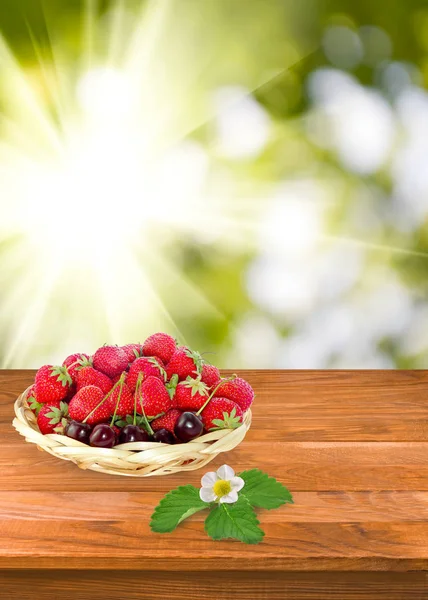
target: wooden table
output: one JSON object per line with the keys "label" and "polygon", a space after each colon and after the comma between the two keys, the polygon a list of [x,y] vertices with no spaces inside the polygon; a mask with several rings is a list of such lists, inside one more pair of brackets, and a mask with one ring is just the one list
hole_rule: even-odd
{"label": "wooden table", "polygon": [[226,462],[238,471],[258,466],[290,487],[296,503],[270,512],[260,510],[260,519],[266,535],[262,544],[251,547],[235,541],[212,542],[203,532],[203,514],[197,513],[171,534],[153,534],[149,528],[149,517],[163,494],[180,483],[199,484],[202,471],[167,476],[137,479],[109,476],[79,469],[75,465],[56,459],[24,441],[12,428],[13,400],[32,382],[33,371],[0,371],[0,599],[72,598],[82,600],[151,598],[257,599],[261,598],[326,599],[369,598],[388,599],[428,599],[428,371],[245,371],[240,374],[251,382],[257,392],[252,428],[240,447],[210,463],[215,468]]}

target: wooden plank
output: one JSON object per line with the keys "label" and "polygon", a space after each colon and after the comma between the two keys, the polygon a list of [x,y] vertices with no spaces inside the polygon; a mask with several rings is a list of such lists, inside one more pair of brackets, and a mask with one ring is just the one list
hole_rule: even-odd
{"label": "wooden plank", "polygon": [[[381,492],[294,492],[294,504],[274,511],[259,511],[263,523],[289,522],[302,523],[321,523],[360,522],[422,521],[428,519],[428,492],[410,492],[385,491]],[[98,521],[135,520],[148,521],[155,507],[162,496],[159,492],[129,492],[125,491],[89,493],[83,492],[38,492],[17,491],[13,492],[0,492],[0,519],[4,521],[9,520],[23,521],[40,520],[51,520],[54,515],[56,520],[73,521]],[[207,514],[202,512],[194,515],[193,520],[202,523]]]}
{"label": "wooden plank", "polygon": [[[234,467],[237,472],[257,465],[279,479],[293,491],[364,491],[368,489],[375,491],[389,490],[428,491],[428,444],[424,442],[358,442],[251,442],[251,429],[247,439],[239,447],[225,455],[217,456],[206,470],[215,469],[226,461]],[[153,490],[167,490],[183,482],[183,474],[137,479],[113,477],[88,471],[83,472],[73,464],[40,451],[33,445],[25,443],[18,437],[15,444],[3,444],[0,456],[0,468],[1,472],[0,491],[23,490],[41,491],[50,489],[54,480],[56,491],[122,490],[125,485],[127,489],[136,491]],[[203,473],[197,471],[186,473],[186,481],[198,486]]]}
{"label": "wooden plank", "polygon": [[311,573],[299,572],[274,574],[239,572],[232,573],[215,571],[210,573],[193,572],[181,573],[119,571],[115,572],[95,571],[28,571],[7,571],[2,573],[1,585],[4,597],[10,600],[32,600],[37,597],[46,600],[56,600],[61,597],[70,600],[116,600],[121,597],[130,600],[163,600],[167,597],[210,600],[214,598],[220,600],[277,600],[287,598],[295,600],[359,600],[371,598],[378,600],[426,600],[428,589],[428,575],[423,573],[366,573],[363,579],[359,573]]}
{"label": "wooden plank", "polygon": [[363,558],[382,559],[393,564],[403,559],[414,560],[428,570],[428,521],[413,522],[293,523],[279,522],[262,524],[267,535],[263,544],[248,547],[237,541],[224,541],[213,543],[204,533],[200,523],[192,519],[187,520],[171,534],[165,535],[151,533],[147,521],[132,520],[94,521],[66,521],[54,518],[50,520],[32,521],[30,526],[24,527],[22,520],[7,520],[2,523],[2,546],[0,550],[0,568],[19,565],[21,557],[51,558],[61,562],[73,560],[73,564],[82,568],[95,568],[98,561],[103,560],[104,568],[117,569],[119,561],[129,560],[137,568],[168,570],[173,565],[188,569],[190,563],[195,570],[238,568],[242,570],[267,569],[273,564],[280,568],[283,560],[289,559],[298,560],[301,569],[306,569],[318,559],[346,559],[349,566]]}

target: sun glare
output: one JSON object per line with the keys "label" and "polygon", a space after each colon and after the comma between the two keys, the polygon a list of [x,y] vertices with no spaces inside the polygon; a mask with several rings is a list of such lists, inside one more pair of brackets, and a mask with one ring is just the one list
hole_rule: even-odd
{"label": "sun glare", "polygon": [[[142,337],[156,328],[165,327],[183,339],[169,304],[173,293],[190,314],[225,319],[220,310],[162,253],[166,242],[188,239],[207,244],[225,238],[232,251],[238,245],[245,250],[257,243],[252,236],[259,218],[260,204],[255,201],[260,192],[247,199],[221,163],[221,159],[244,160],[258,156],[272,133],[268,115],[252,96],[250,91],[271,78],[273,70],[260,63],[260,68],[231,87],[227,79],[223,86],[214,67],[207,71],[206,57],[194,51],[194,42],[181,32],[178,40],[176,23],[165,3],[147,3],[138,15],[126,13],[120,1],[101,21],[93,12],[93,3],[88,2],[84,20],[80,61],[69,58],[51,30],[51,57],[48,61],[34,41],[34,49],[40,65],[29,73],[18,62],[4,40],[0,38],[0,56],[4,69],[2,84],[7,91],[2,117],[3,140],[0,146],[2,195],[10,200],[0,228],[1,235],[17,234],[21,244],[2,266],[4,277],[24,272],[3,308],[14,307],[3,367],[30,363],[33,341],[41,335],[44,342],[38,360],[79,346],[83,341],[94,346],[105,341],[124,342]],[[207,122],[213,139],[210,147],[191,134]],[[222,16],[210,24],[210,31],[221,31]]]}

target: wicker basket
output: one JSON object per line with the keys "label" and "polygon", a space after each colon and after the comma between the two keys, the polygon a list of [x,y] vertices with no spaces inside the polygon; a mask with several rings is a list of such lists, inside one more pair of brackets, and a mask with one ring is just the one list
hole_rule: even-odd
{"label": "wicker basket", "polygon": [[35,443],[38,448],[64,460],[72,461],[81,468],[109,474],[139,477],[170,474],[181,471],[191,471],[205,466],[219,454],[233,449],[243,440],[251,424],[251,409],[244,414],[243,424],[238,429],[225,429],[211,432],[184,444],[170,445],[151,442],[135,442],[118,445],[113,448],[101,448],[91,447],[64,435],[54,434],[43,435],[39,432],[35,416],[26,402],[28,389],[16,399],[14,407],[16,416],[13,421],[14,428],[29,442]]}

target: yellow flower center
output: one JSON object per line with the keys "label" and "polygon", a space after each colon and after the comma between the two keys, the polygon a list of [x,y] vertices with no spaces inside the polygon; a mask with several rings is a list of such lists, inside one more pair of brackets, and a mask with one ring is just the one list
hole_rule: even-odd
{"label": "yellow flower center", "polygon": [[218,480],[214,483],[213,487],[213,490],[217,497],[222,497],[228,494],[232,491],[232,487],[230,481],[224,480]]}

